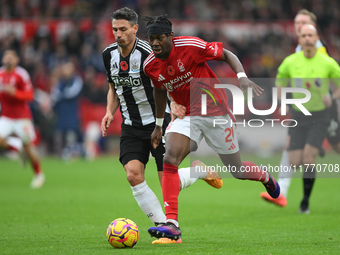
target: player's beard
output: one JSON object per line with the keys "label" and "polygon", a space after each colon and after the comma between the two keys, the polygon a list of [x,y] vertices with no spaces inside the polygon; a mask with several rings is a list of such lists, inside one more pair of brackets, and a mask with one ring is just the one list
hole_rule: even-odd
{"label": "player's beard", "polygon": [[11,63],[5,63],[3,64],[5,68],[7,71],[11,71],[14,67],[15,65]]}

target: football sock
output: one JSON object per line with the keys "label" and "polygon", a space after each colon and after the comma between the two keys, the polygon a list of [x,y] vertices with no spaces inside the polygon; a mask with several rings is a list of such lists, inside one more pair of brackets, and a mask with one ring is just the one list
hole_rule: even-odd
{"label": "football sock", "polygon": [[143,182],[137,185],[131,187],[133,194],[133,195],[139,206],[149,219],[154,223],[158,223],[165,222],[166,219],[164,214],[160,203],[157,197],[147,184],[146,181]]}
{"label": "football sock", "polygon": [[201,176],[198,178],[190,178],[191,174],[191,168],[189,167],[185,168],[182,168],[178,170],[179,179],[180,179],[181,190],[190,186],[198,180],[196,179],[202,179],[206,177],[206,173],[207,172],[200,174],[203,175],[205,174],[205,177],[201,178]]}
{"label": "football sock", "polygon": [[169,222],[173,224],[177,227],[179,227],[179,225],[178,221],[172,219],[168,219],[167,222]]}
{"label": "football sock", "polygon": [[315,179],[315,173],[306,173],[305,171],[303,178],[304,196],[304,200],[308,201],[312,191],[314,185]]}
{"label": "football sock", "polygon": [[40,164],[39,162],[32,162],[32,166],[35,173],[36,174],[37,174],[41,173],[41,169]]}
{"label": "football sock", "polygon": [[278,178],[278,183],[280,187],[280,194],[286,198],[287,198],[288,192],[291,182],[291,178],[280,178],[279,180]]}
{"label": "football sock", "polygon": [[166,217],[167,219],[171,219],[177,221],[178,221],[178,197],[180,189],[180,181],[178,173],[178,167],[174,165],[165,163],[163,165],[163,177],[162,186],[164,205]]}
{"label": "football sock", "polygon": [[291,182],[291,178],[292,178],[294,173],[293,171],[289,171],[290,169],[289,157],[287,149],[282,152],[281,162],[280,163],[281,170],[279,173],[278,177],[278,181],[280,188],[280,193],[286,198],[287,198],[288,190],[290,186]]}
{"label": "football sock", "polygon": [[250,161],[245,161],[243,162],[242,162],[245,168],[245,170],[243,173],[243,177],[242,179],[257,181],[261,181],[263,183],[267,183],[269,180],[269,173],[265,171],[260,168],[254,163]]}
{"label": "football sock", "polygon": [[19,151],[21,150],[23,146],[22,142],[19,138],[15,137],[8,137],[6,141],[7,141],[8,147],[9,145],[8,149],[14,151]]}

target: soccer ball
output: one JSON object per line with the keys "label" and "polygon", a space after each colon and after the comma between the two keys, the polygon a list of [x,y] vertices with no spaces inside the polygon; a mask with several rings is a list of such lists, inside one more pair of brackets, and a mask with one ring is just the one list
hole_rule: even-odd
{"label": "soccer ball", "polygon": [[137,225],[131,220],[126,218],[118,218],[111,222],[108,227],[106,235],[109,243],[115,248],[131,248],[136,244],[139,239],[139,233]]}

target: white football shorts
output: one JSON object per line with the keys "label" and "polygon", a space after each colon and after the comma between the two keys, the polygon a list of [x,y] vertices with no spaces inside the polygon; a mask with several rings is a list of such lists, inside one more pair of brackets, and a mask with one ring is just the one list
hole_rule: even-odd
{"label": "white football shorts", "polygon": [[24,144],[27,144],[33,141],[36,137],[34,127],[32,121],[29,119],[13,119],[2,116],[1,118],[0,116],[0,137],[5,139],[11,135],[15,135],[19,138],[21,139]]}
{"label": "white football shorts", "polygon": [[229,115],[225,115],[221,116],[186,116],[182,119],[177,118],[172,122],[168,126],[165,134],[172,132],[181,134],[186,136],[195,141],[198,146],[204,136],[206,142],[216,153],[221,154],[231,154],[235,153],[239,151],[239,147],[236,132],[236,127],[234,123],[231,119]]}

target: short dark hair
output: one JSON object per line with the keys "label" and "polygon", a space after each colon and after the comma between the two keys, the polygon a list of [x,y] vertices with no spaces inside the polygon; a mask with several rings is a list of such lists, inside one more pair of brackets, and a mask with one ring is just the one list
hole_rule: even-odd
{"label": "short dark hair", "polygon": [[123,8],[117,10],[111,14],[111,21],[114,19],[118,20],[120,19],[124,19],[130,22],[131,26],[132,25],[138,24],[138,17],[137,13],[133,10],[127,7],[123,7]]}

